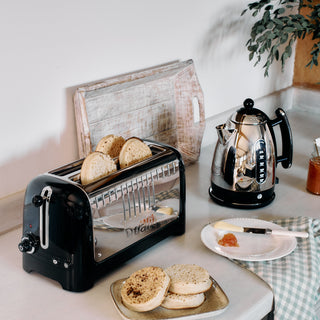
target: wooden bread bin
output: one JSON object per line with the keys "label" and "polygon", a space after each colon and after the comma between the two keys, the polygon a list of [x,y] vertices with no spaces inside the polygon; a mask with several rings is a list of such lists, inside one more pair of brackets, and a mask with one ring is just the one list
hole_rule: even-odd
{"label": "wooden bread bin", "polygon": [[[79,152],[80,159],[84,157],[94,150],[99,140],[109,134],[122,135],[125,139],[134,136],[153,140],[168,144],[178,149],[182,155],[185,165],[192,163],[198,159],[205,126],[204,99],[192,60],[180,62],[174,62],[110,78],[96,83],[84,85],[76,89],[74,96],[74,102]],[[199,113],[199,121],[195,122],[195,113]]]}

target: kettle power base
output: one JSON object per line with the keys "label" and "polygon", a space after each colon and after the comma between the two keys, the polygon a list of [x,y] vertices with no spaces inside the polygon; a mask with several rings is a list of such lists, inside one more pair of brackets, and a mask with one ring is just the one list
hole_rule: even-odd
{"label": "kettle power base", "polygon": [[213,184],[209,188],[209,194],[212,200],[218,204],[224,206],[235,208],[246,209],[253,209],[260,208],[266,206],[272,202],[275,197],[274,188],[261,192],[235,192],[227,190]]}

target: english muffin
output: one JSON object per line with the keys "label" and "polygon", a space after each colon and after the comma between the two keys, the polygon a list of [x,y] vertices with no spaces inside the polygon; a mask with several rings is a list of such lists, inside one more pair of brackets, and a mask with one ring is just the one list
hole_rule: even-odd
{"label": "english muffin", "polygon": [[193,264],[175,264],[165,269],[165,272],[169,275],[170,279],[170,284],[169,291],[173,293],[184,295],[188,295],[201,293],[205,292],[210,289],[212,285],[212,281],[207,271],[203,268],[197,265]]}
{"label": "english muffin", "polygon": [[129,138],[122,147],[119,156],[119,160],[120,168],[122,169],[129,166],[139,162],[143,160],[152,156],[152,152],[149,146],[141,140],[137,138]]}
{"label": "english muffin", "polygon": [[108,155],[112,158],[118,157],[121,149],[124,143],[125,143],[125,140],[122,136],[118,136],[111,134],[102,138],[98,143],[96,147],[95,151],[101,152]]}
{"label": "english muffin", "polygon": [[159,267],[146,267],[131,274],[129,278],[124,282],[121,288],[121,296],[123,304],[129,309],[134,311],[143,312],[152,310],[161,305],[161,304],[164,299],[169,287],[170,279],[169,277],[163,269]]}
{"label": "english muffin", "polygon": [[116,165],[109,155],[99,152],[93,152],[86,157],[82,164],[80,175],[81,184],[86,185],[99,179],[111,173],[116,171],[117,169]]}
{"label": "english muffin", "polygon": [[169,292],[168,292],[166,296],[161,305],[163,307],[167,309],[180,309],[195,308],[199,306],[205,301],[205,297],[204,293],[195,294],[187,295],[182,295]]}

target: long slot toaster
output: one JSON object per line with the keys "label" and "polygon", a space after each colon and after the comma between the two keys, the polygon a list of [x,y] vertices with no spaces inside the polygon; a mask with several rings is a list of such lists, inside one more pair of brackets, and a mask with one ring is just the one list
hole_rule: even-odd
{"label": "long slot toaster", "polygon": [[185,231],[185,179],[184,166],[180,153],[172,147],[152,141],[144,140],[152,150],[151,157],[127,168],[119,170],[93,183],[83,186],[80,182],[80,172],[83,159],[69,164],[41,175],[32,180],[26,188],[23,217],[23,232],[19,248],[23,255],[23,269],[28,272],[34,271],[59,282],[65,290],[80,292],[91,288],[96,280],[124,262],[171,235],[182,235]]}

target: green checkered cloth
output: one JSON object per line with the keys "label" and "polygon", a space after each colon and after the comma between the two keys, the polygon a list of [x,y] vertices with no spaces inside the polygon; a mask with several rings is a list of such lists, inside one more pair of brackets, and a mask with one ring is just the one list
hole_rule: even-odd
{"label": "green checkered cloth", "polygon": [[319,286],[320,288],[320,220],[306,217],[294,217],[290,218],[274,220],[273,222],[290,230],[297,231],[307,231],[309,234],[309,239],[297,238],[297,247],[293,252],[285,257],[276,260],[257,262],[252,262],[233,260],[242,266],[253,272],[269,284],[273,291],[275,305],[274,318],[280,320],[314,320],[319,319],[315,312],[315,305],[320,297]]}

